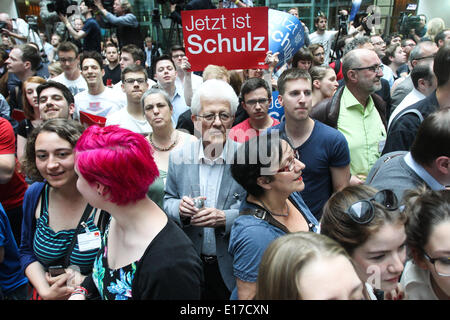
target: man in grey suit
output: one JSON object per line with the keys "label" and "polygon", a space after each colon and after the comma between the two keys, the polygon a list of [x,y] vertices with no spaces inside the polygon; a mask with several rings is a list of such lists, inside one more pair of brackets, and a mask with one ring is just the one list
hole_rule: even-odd
{"label": "man in grey suit", "polygon": [[[170,154],[167,178],[165,187],[164,210],[169,216],[180,225],[193,242],[203,262],[205,281],[203,299],[214,299],[227,300],[236,283],[232,270],[232,258],[228,252],[229,233],[234,221],[239,214],[240,199],[245,198],[244,189],[231,177],[230,166],[238,144],[227,138],[228,132],[233,123],[235,113],[238,106],[238,99],[232,87],[224,81],[212,79],[205,82],[201,85],[194,95],[191,108],[193,121],[195,128],[201,135],[199,140],[186,145],[181,149]],[[193,185],[199,185],[201,198],[194,198],[192,191]]]}
{"label": "man in grey suit", "polygon": [[418,131],[410,152],[406,151],[396,151],[386,154],[379,158],[370,171],[366,180],[366,184],[378,189],[383,189],[388,188],[393,190],[400,201],[402,199],[406,190],[415,189],[424,184],[428,189],[435,190],[440,190],[445,188],[450,185],[450,109],[443,109],[428,116],[421,124]]}
{"label": "man in grey suit", "polygon": [[[436,44],[431,41],[424,41],[418,43],[415,47],[410,53],[409,58],[409,62],[412,68],[411,70],[423,62],[427,63],[434,58],[435,55],[438,50]],[[391,115],[394,110],[401,102],[414,88],[413,81],[412,83],[411,75],[409,75],[394,88],[391,94]]]}

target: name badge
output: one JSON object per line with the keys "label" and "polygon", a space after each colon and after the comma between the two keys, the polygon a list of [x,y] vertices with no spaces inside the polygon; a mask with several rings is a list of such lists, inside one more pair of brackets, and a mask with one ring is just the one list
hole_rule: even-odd
{"label": "name badge", "polygon": [[82,252],[100,248],[101,244],[101,235],[99,231],[94,231],[96,232],[88,232],[80,234],[77,236],[78,240],[79,251]]}

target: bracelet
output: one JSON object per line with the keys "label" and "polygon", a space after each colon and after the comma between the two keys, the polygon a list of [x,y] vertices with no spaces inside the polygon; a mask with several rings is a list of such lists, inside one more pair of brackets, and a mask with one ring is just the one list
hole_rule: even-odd
{"label": "bracelet", "polygon": [[81,294],[85,296],[89,295],[88,294],[88,292],[86,288],[79,286],[77,286],[74,291],[71,295],[72,296],[77,294]]}
{"label": "bracelet", "polygon": [[236,0],[234,3],[236,4],[234,5],[238,5],[239,1],[240,0]]}

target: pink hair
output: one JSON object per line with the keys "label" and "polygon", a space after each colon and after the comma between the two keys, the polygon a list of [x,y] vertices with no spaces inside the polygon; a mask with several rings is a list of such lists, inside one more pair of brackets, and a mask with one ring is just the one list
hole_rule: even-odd
{"label": "pink hair", "polygon": [[104,127],[104,128],[94,125],[86,129],[79,139],[74,149],[76,153],[76,164],[79,171],[89,184],[100,183],[108,187],[109,199],[112,203],[119,205],[124,205],[135,202],[145,197],[149,187],[159,175],[159,171],[152,155],[153,152],[148,141],[141,135],[126,129],[123,129],[116,125]]}

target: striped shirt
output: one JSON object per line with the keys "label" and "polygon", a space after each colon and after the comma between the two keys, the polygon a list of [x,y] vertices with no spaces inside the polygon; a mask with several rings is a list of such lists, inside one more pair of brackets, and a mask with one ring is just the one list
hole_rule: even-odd
{"label": "striped shirt", "polygon": [[[48,203],[49,185],[46,183],[41,203],[41,214],[37,222],[33,245],[35,255],[40,263],[46,268],[53,265],[62,265],[71,242],[76,230],[75,229],[65,230],[54,232],[49,225]],[[79,267],[83,275],[92,272],[92,268],[98,249],[94,249],[82,252],[79,251],[78,243],[77,241],[70,255],[69,265],[74,265]],[[95,224],[94,220],[97,209],[93,208],[92,212],[86,223],[91,232],[99,230]],[[84,227],[81,232],[85,232]]]}

